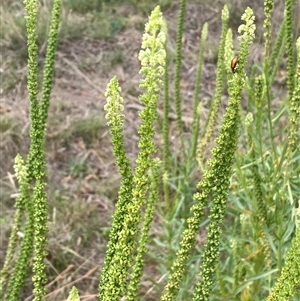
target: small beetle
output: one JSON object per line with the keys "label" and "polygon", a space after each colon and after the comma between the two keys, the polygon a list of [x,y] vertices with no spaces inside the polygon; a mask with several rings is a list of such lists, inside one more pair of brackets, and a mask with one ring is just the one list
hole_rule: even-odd
{"label": "small beetle", "polygon": [[231,62],[231,68],[233,73],[237,72],[236,71],[239,60],[239,56],[238,58],[237,56],[233,58]]}

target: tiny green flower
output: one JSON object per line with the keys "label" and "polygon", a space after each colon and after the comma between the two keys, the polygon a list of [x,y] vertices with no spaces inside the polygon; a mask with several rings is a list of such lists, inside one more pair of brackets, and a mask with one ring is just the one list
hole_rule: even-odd
{"label": "tiny green flower", "polygon": [[67,301],[80,301],[80,298],[77,290],[75,286],[73,286],[71,290],[68,298]]}

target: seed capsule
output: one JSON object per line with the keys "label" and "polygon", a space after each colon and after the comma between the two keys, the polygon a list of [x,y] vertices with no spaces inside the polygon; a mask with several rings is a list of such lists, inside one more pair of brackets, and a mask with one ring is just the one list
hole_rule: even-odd
{"label": "seed capsule", "polygon": [[237,72],[236,71],[239,59],[238,57],[234,57],[231,62],[231,68],[233,73]]}

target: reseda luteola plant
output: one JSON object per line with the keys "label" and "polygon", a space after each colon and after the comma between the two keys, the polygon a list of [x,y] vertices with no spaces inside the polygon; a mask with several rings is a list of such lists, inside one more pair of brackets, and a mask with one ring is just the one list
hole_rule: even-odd
{"label": "reseda luteola plant", "polygon": [[[186,265],[187,261],[190,257],[190,251],[195,245],[195,237],[198,231],[204,213],[203,210],[208,203],[208,198],[209,194],[213,194],[213,204],[210,215],[210,222],[200,274],[200,279],[196,286],[194,293],[193,300],[208,300],[211,289],[216,264],[219,257],[219,241],[221,232],[221,227],[224,217],[226,203],[228,195],[229,180],[232,170],[234,155],[237,145],[238,122],[239,110],[242,92],[245,80],[245,73],[244,68],[254,36],[255,27],[254,22],[254,17],[251,9],[247,8],[245,13],[242,17],[246,24],[239,26],[240,40],[241,40],[239,53],[240,61],[238,71],[230,79],[228,83],[229,87],[229,102],[227,110],[224,116],[219,136],[216,141],[218,145],[211,151],[215,159],[209,160],[203,178],[198,185],[200,192],[195,193],[194,198],[195,203],[191,209],[192,215],[187,221],[187,226],[182,235],[182,239],[176,257],[176,259],[172,266],[168,281],[160,301],[170,301],[175,300],[180,288],[180,283],[186,270]],[[228,19],[228,10],[226,5],[223,10],[223,14],[224,18]]]}
{"label": "reseda luteola plant", "polygon": [[242,97],[242,91],[245,84],[245,79],[246,75],[244,70],[246,63],[255,34],[255,26],[254,22],[255,18],[251,9],[248,7],[241,18],[245,23],[238,28],[240,44],[239,59],[239,70],[229,79],[228,84],[229,100],[227,110],[223,118],[223,122],[221,127],[219,136],[216,140],[218,145],[211,151],[214,156],[214,160],[209,162],[209,167],[211,167],[212,174],[215,179],[215,190],[213,193],[213,204],[209,216],[210,224],[208,228],[207,239],[204,251],[203,260],[200,271],[200,279],[196,286],[194,293],[193,301],[208,300],[213,282],[213,278],[215,271],[215,267],[219,258],[219,252],[220,236],[222,232],[221,226],[224,220],[231,172],[234,159],[234,154],[237,147],[239,122],[239,114],[240,104]]}
{"label": "reseda luteola plant", "polygon": [[[297,204],[297,190],[299,175],[299,149],[292,148],[294,144],[289,142],[294,129],[299,132],[299,118],[295,118],[296,106],[299,110],[299,103],[297,89],[297,70],[293,80],[295,85],[292,89],[294,98],[288,98],[288,102],[282,101],[280,111],[283,112],[288,106],[290,110],[288,121],[287,133],[288,139],[283,139],[284,143],[278,143],[277,134],[274,130],[277,120],[272,115],[277,111],[273,107],[273,100],[271,87],[283,54],[284,46],[290,47],[283,42],[291,34],[292,27],[284,29],[289,20],[292,24],[292,14],[285,13],[285,18],[271,53],[270,40],[271,14],[274,5],[273,1],[265,0],[265,12],[266,18],[264,24],[266,30],[265,35],[264,68],[262,74],[255,76],[255,81],[248,82],[249,97],[248,110],[253,113],[248,114],[245,121],[246,129],[248,136],[249,150],[248,157],[250,161],[248,167],[252,172],[251,177],[251,204],[248,208],[252,208],[249,226],[255,230],[248,230],[248,235],[241,235],[240,241],[251,240],[249,233],[253,232],[255,246],[257,242],[257,248],[253,247],[246,252],[240,249],[239,261],[246,257],[251,249],[252,255],[256,251],[258,256],[253,256],[252,265],[261,263],[263,258],[264,265],[259,271],[248,267],[239,278],[240,288],[244,281],[244,288],[240,297],[246,300],[256,290],[255,296],[267,289],[256,284],[267,276],[280,271],[282,275],[269,296],[270,300],[290,300],[295,295],[300,282],[298,252],[294,246],[298,244],[298,230],[294,228],[294,222],[299,220],[299,213],[295,215]],[[291,242],[291,237],[294,237],[291,248],[288,252],[286,258],[283,254],[284,247]],[[253,272],[258,274],[257,282],[250,281]],[[274,161],[271,166],[266,162],[269,155]],[[268,172],[270,172],[273,181],[268,181]],[[268,123],[268,131],[265,130],[265,123],[266,119]],[[299,136],[295,135],[296,141],[299,146]],[[292,38],[289,45],[293,48]],[[281,268],[285,259],[285,268]],[[282,235],[282,233],[290,233],[290,235]],[[287,1],[286,6],[292,5]],[[271,142],[265,144],[266,139]],[[238,266],[245,265],[245,261]],[[296,99],[297,105],[292,101]],[[277,265],[278,271],[273,267]],[[236,285],[234,289],[240,289]],[[299,55],[299,48],[296,53]],[[287,11],[292,10],[288,7]],[[234,295],[235,291],[231,290]]]}
{"label": "reseda luteola plant", "polygon": [[[137,300],[144,264],[144,257],[156,203],[159,197],[160,162],[158,158],[153,158],[156,148],[152,140],[155,132],[153,125],[157,117],[157,104],[162,84],[162,78],[166,70],[166,25],[159,7],[155,7],[146,25],[140,54],[142,79],[140,86],[145,92],[139,97],[146,108],[139,113],[141,118],[139,150],[136,169],[133,171],[125,151],[123,134],[124,120],[121,90],[117,78],[112,78],[107,87],[106,93],[107,103],[105,107],[116,163],[120,170],[121,182],[103,268],[101,272],[98,295],[98,301],[124,300],[133,301]],[[240,106],[242,91],[246,81],[245,68],[255,29],[253,11],[248,7],[241,19],[246,23],[239,27],[240,41],[239,62],[235,74],[230,71],[230,61],[233,56],[232,31],[227,29],[228,10],[225,5],[222,14],[223,29],[218,60],[218,78],[215,98],[220,98],[223,76],[227,70],[229,100],[226,112],[223,117],[219,135],[216,141],[217,146],[212,150],[213,159],[208,160],[203,178],[197,186],[198,192],[194,194],[194,204],[191,208],[191,215],[187,220],[175,261],[171,267],[167,283],[160,300],[165,301],[176,301],[187,267],[187,263],[196,244],[195,238],[204,215],[203,209],[208,205],[208,199],[212,197],[209,216],[209,225],[199,275],[190,301],[209,300],[215,275],[222,297],[227,296],[228,292],[219,260],[220,240],[228,196],[228,191],[237,143],[240,118]],[[33,279],[35,300],[46,300],[45,248],[47,243],[47,197],[44,191],[46,170],[45,165],[45,127],[52,84],[52,79],[61,1],[54,1],[44,74],[41,102],[38,97],[36,25],[38,1],[25,1],[28,16],[27,20],[28,42],[28,88],[30,101],[31,143],[30,149],[26,162],[18,154],[15,160],[15,171],[19,185],[20,195],[16,201],[16,210],[13,227],[4,264],[0,274],[0,300],[18,301],[27,276],[30,260],[34,249]],[[296,230],[280,276],[267,301],[288,300],[295,295],[297,287],[300,283],[300,210],[295,208]],[[289,69],[289,101],[290,115],[288,161],[291,160],[290,166],[295,166],[292,159],[299,143],[300,95],[300,37],[297,42],[297,69],[291,86],[291,73]],[[260,230],[270,223],[266,206],[263,201],[262,182],[257,166],[253,162],[252,167]],[[235,297],[240,297],[236,292],[245,276],[244,270],[245,264],[240,262],[241,243],[235,238],[230,240],[234,264],[232,285]],[[245,122],[252,161],[257,161],[261,153],[255,149],[255,137],[250,132],[251,125],[260,126],[262,120],[255,121],[249,113]],[[255,80],[255,102],[262,106],[261,101],[266,91],[264,84],[265,78],[258,76]],[[22,241],[19,254],[13,267],[12,263],[17,244],[17,233],[21,228],[23,215],[26,215],[25,236]],[[270,18],[273,5],[266,0],[266,40],[270,39]],[[197,95],[195,95],[193,129],[197,132],[200,115]],[[245,213],[240,216],[241,228],[239,232],[242,238],[246,237],[247,217]],[[291,30],[291,24],[282,27],[274,49],[280,49],[280,41],[284,40],[284,32]],[[164,186],[168,183],[167,161],[171,150],[166,148],[164,158]],[[73,287],[70,292],[68,301],[80,301],[78,290]],[[203,26],[203,48],[199,54],[199,61],[202,57],[207,33],[207,26]],[[168,126],[164,120],[164,144],[168,143]],[[270,246],[267,247],[267,266],[271,269],[270,258]],[[181,1],[181,22],[183,22],[185,1]],[[279,65],[272,53],[269,64]],[[263,243],[267,244],[269,237],[267,231],[263,236]],[[293,0],[288,0],[287,6],[290,13]],[[200,67],[198,67],[196,82],[200,81]],[[269,42],[266,42],[265,53],[269,53]],[[192,144],[191,153],[194,154],[196,144]],[[166,119],[168,115],[168,108],[164,108]],[[169,191],[164,197],[170,198]],[[9,278],[9,270],[14,269]],[[250,300],[244,295],[242,300]],[[271,82],[275,74],[271,74]]]}
{"label": "reseda luteola plant", "polygon": [[177,123],[181,145],[183,153],[184,156],[185,154],[184,148],[183,132],[183,128],[182,115],[181,108],[180,85],[180,76],[181,72],[182,56],[182,45],[183,29],[184,19],[186,4],[186,0],[181,0],[180,3],[178,22],[178,30],[176,40],[176,47],[175,78],[175,106],[177,118]]}
{"label": "reseda luteola plant", "polygon": [[215,94],[213,98],[208,117],[206,123],[204,136],[201,139],[198,145],[197,150],[197,158],[199,166],[201,166],[203,161],[204,151],[211,138],[216,126],[217,119],[219,110],[221,103],[221,98],[223,90],[224,80],[223,80],[225,68],[225,62],[224,57],[226,36],[227,34],[228,22],[229,14],[228,9],[225,5],[225,7],[222,11],[222,30],[219,47],[217,67],[216,88]]}
{"label": "reseda luteola plant", "polygon": [[[165,67],[166,54],[165,50],[166,34],[166,25],[158,6],[153,11],[146,26],[139,58],[142,66],[140,72],[143,76],[140,86],[146,92],[140,96],[141,102],[145,105],[145,109],[139,113],[142,122],[138,131],[140,135],[140,140],[138,144],[140,150],[136,161],[137,165],[132,180],[132,186],[127,187],[122,183],[123,192],[119,196],[119,204],[115,216],[119,219],[113,223],[113,231],[110,237],[113,242],[110,246],[102,272],[98,297],[99,301],[108,301],[119,300],[128,292],[128,300],[135,300],[142,269],[142,257],[145,250],[145,245],[150,222],[153,216],[153,204],[156,194],[153,190],[156,190],[155,185],[152,189],[152,195],[147,204],[146,197],[149,179],[148,173],[152,165],[155,182],[157,184],[157,163],[150,156],[157,150],[152,140],[155,131],[153,124],[157,117],[156,108]],[[130,177],[128,163],[125,158],[123,141],[122,132],[123,118],[118,112],[121,108],[122,99],[119,95],[120,88],[116,78],[113,78],[108,85],[106,93],[107,101],[105,108],[107,112],[106,117],[109,121],[115,153],[121,170],[126,168],[125,180]],[[144,219],[144,227],[138,244],[139,229],[142,219]],[[144,218],[141,212],[146,205],[147,209]],[[138,245],[137,257],[135,260],[135,253]],[[130,279],[130,271],[133,265],[133,271]],[[127,286],[128,276],[131,281]],[[119,215],[118,210],[122,211]]]}
{"label": "reseda luteola plant", "polygon": [[208,23],[205,23],[202,30],[201,35],[201,40],[199,50],[197,70],[196,76],[194,96],[193,105],[193,116],[192,133],[191,146],[190,155],[193,159],[194,158],[196,154],[197,143],[199,134],[200,121],[200,117],[202,109],[202,102],[199,101],[200,87],[201,78],[202,72],[202,68],[204,57],[204,52],[208,34]]}
{"label": "reseda luteola plant", "polygon": [[[196,203],[191,209],[193,216],[187,220],[187,229],[183,232],[183,236],[176,259],[171,269],[171,273],[163,294],[160,300],[175,300],[180,287],[180,282],[183,277],[190,251],[195,246],[195,235],[199,228],[204,206],[207,204],[207,198],[211,193],[213,197],[213,202],[210,215],[210,225],[208,229],[207,242],[205,247],[201,269],[199,276],[200,279],[196,285],[194,292],[193,300],[208,300],[212,285],[215,272],[219,275],[218,279],[221,287],[222,279],[218,265],[220,236],[222,232],[221,227],[224,217],[226,202],[228,194],[229,178],[231,173],[235,150],[237,145],[237,135],[239,119],[239,113],[242,89],[245,83],[245,74],[244,69],[251,44],[254,37],[254,17],[251,9],[247,9],[242,19],[247,23],[239,28],[241,42],[241,49],[239,53],[239,61],[236,73],[233,76],[230,67],[230,60],[233,56],[232,45],[232,34],[230,30],[227,33],[226,42],[224,53],[219,57],[226,62],[226,67],[228,72],[229,102],[226,114],[225,114],[217,143],[217,147],[212,151],[215,159],[208,161],[208,169],[205,171],[203,180],[199,183],[198,188],[202,191],[195,194],[194,199]],[[142,256],[138,255],[138,264],[134,267],[132,277],[127,290],[127,298],[130,300],[136,300],[138,286],[143,264],[142,261]],[[235,254],[234,286],[236,288],[243,274],[243,265],[238,266],[238,258],[237,254],[241,247],[232,239],[232,247]],[[111,294],[112,291],[117,294],[123,295],[119,290],[122,281],[117,280],[118,286],[116,290],[112,281],[105,289]],[[258,194],[258,201],[260,218],[264,222],[265,212],[261,198]],[[102,273],[109,271],[114,278],[115,273],[119,276],[122,272],[115,267],[109,267],[103,269]],[[261,98],[262,89],[260,85],[262,81],[257,80],[257,99]],[[147,228],[145,231],[145,241],[142,236],[138,245],[143,249],[146,238]],[[241,234],[244,237],[246,221],[243,217]],[[168,175],[164,167],[164,185],[167,183]],[[103,289],[101,282],[99,290],[100,301],[103,294]],[[120,276],[125,281],[128,269]],[[223,12],[225,21],[227,16],[226,7]],[[119,250],[113,245],[114,252],[113,257]],[[116,91],[120,91],[117,82],[113,83],[116,84]],[[164,158],[168,156],[169,150],[166,150]],[[122,288],[124,293],[126,290],[126,283]],[[258,184],[256,181],[256,190],[259,191]],[[292,287],[295,288],[296,283],[292,283]],[[137,253],[142,255],[144,251],[140,252]],[[109,283],[110,278],[105,280]],[[166,137],[167,130],[164,134]],[[115,96],[116,99],[120,96]],[[122,125],[119,130],[124,126]]]}
{"label": "reseda luteola plant", "polygon": [[[10,238],[9,245],[5,262],[0,274],[0,296],[3,300],[14,301],[19,301],[21,293],[29,268],[29,263],[33,250],[33,285],[34,301],[45,300],[47,277],[45,272],[46,266],[44,261],[47,254],[46,250],[48,229],[47,226],[48,215],[47,202],[47,196],[44,190],[46,185],[45,177],[46,173],[45,158],[45,138],[46,124],[51,91],[57,41],[58,29],[61,6],[61,0],[54,0],[45,61],[41,101],[38,100],[38,61],[37,28],[38,0],[24,0],[27,13],[26,19],[28,54],[28,87],[30,106],[30,119],[31,123],[30,132],[31,143],[26,162],[18,154],[15,161],[15,169],[20,186],[20,195],[16,202],[16,210],[13,229]],[[26,221],[24,232],[24,239],[22,240],[18,256],[14,265],[12,274],[8,278],[8,270],[12,268],[12,253],[16,251],[17,231],[21,231],[21,221],[25,215]]]}
{"label": "reseda luteola plant", "polygon": [[[300,199],[298,202],[298,209],[295,210],[295,218],[296,226],[295,237],[293,238],[291,246],[287,253],[286,261],[279,278],[275,286],[272,290],[271,293],[267,299],[267,301],[271,301],[288,300],[295,295],[297,287],[300,285]],[[289,137],[289,152],[292,153],[297,145],[299,146],[300,138],[299,126],[300,120],[300,49],[300,37],[299,37],[296,44],[297,54],[297,67],[294,82],[294,89],[290,101],[290,109],[291,111]]]}
{"label": "reseda luteola plant", "polygon": [[[289,300],[294,297],[298,288],[300,284],[300,212],[298,207],[296,218],[297,226],[295,236],[292,241],[291,247],[289,249],[286,256],[286,261],[284,266],[281,272],[281,274],[277,282],[267,299],[267,301],[278,301]],[[297,205],[300,206],[300,203]]]}
{"label": "reseda luteola plant", "polygon": [[105,278],[112,259],[115,253],[115,248],[118,241],[119,232],[121,231],[124,218],[127,214],[127,207],[131,200],[132,184],[133,174],[132,174],[130,162],[126,155],[124,145],[123,132],[124,116],[120,113],[123,109],[122,103],[124,99],[119,95],[120,89],[116,76],[114,77],[107,86],[107,94],[106,92],[107,102],[105,109],[107,112],[106,117],[108,121],[108,125],[111,125],[111,133],[112,137],[111,139],[113,146],[113,151],[116,157],[116,163],[120,170],[119,172],[121,176],[121,185],[119,191],[119,199],[116,206],[116,210],[113,216],[113,221],[110,233],[110,238],[107,246],[107,250],[101,276],[99,291],[101,295],[103,291],[102,283],[105,283]]}

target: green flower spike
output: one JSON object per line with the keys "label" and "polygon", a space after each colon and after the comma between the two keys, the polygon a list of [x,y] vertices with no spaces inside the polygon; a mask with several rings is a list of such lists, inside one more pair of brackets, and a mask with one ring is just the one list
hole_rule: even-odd
{"label": "green flower spike", "polygon": [[[254,20],[255,18],[251,9],[248,7],[242,17],[245,23],[239,27],[238,32],[243,35],[239,36],[240,44],[240,51],[239,55],[240,60],[239,67],[237,71],[229,82],[229,101],[226,113],[224,115],[219,137],[216,139],[217,145],[212,151],[214,159],[209,162],[209,167],[208,176],[214,184],[214,188],[212,192],[213,196],[213,205],[210,211],[209,217],[210,223],[208,229],[207,240],[205,247],[199,278],[192,301],[208,301],[215,272],[215,268],[219,258],[219,250],[220,236],[222,232],[222,224],[224,220],[228,190],[230,182],[230,177],[234,160],[234,154],[237,147],[239,119],[239,111],[242,93],[245,82],[245,73],[244,69],[247,57],[254,38],[255,27]],[[205,189],[200,181],[200,188]]]}
{"label": "green flower spike", "polygon": [[122,104],[124,99],[120,95],[121,90],[117,78],[114,76],[108,84],[106,93],[107,103],[104,108],[107,112],[105,117],[108,121],[107,124],[111,127],[110,130],[112,137],[113,151],[116,157],[116,165],[120,168],[121,182],[118,197],[118,201],[116,205],[116,211],[113,216],[113,221],[110,233],[110,238],[108,244],[103,268],[101,274],[98,297],[102,300],[102,298],[104,291],[105,285],[108,281],[108,276],[107,272],[111,261],[115,253],[115,248],[119,239],[119,234],[122,228],[123,222],[128,210],[128,206],[131,202],[132,196],[132,184],[133,176],[129,159],[126,154],[125,150],[123,133],[124,115],[121,113],[124,109]]}
{"label": "green flower spike", "polygon": [[184,146],[183,133],[182,112],[181,107],[180,84],[180,79],[182,59],[182,42],[184,22],[184,18],[186,9],[186,0],[181,0],[180,3],[178,22],[178,25],[176,41],[176,51],[175,74],[175,105],[177,125],[178,127],[181,144],[183,154],[185,155]]}
{"label": "green flower spike", "polygon": [[285,13],[286,11],[285,20],[285,33],[286,41],[287,63],[287,84],[289,95],[290,99],[291,98],[294,90],[294,75],[295,70],[294,59],[294,41],[293,34],[294,30],[293,25],[293,8],[295,0],[286,0],[285,3]]}
{"label": "green flower spike", "polygon": [[274,6],[274,1],[272,0],[265,0],[264,3],[264,8],[265,16],[264,25],[265,31],[264,35],[265,39],[265,45],[264,56],[266,60],[269,56],[269,52],[271,39],[271,24],[272,26],[271,19],[272,13]]}
{"label": "green flower spike", "polygon": [[228,29],[226,37],[224,53],[225,68],[228,74],[231,76],[232,72],[231,66],[231,62],[234,57],[233,47],[233,43],[232,30],[230,29]]}
{"label": "green flower spike", "polygon": [[132,198],[130,203],[127,208],[127,212],[123,219],[122,229],[119,233],[118,240],[115,247],[115,251],[107,269],[105,277],[105,281],[101,285],[98,300],[105,301],[119,301],[126,293],[129,270],[133,263],[137,244],[137,238],[139,234],[139,225],[142,219],[141,210],[146,203],[146,198],[148,178],[147,173],[153,162],[150,156],[157,150],[152,140],[155,132],[153,124],[157,116],[157,103],[165,67],[166,51],[165,52],[166,30],[166,25],[158,5],[153,11],[145,28],[145,33],[143,36],[142,49],[139,55],[142,67],[140,72],[143,76],[140,85],[146,92],[141,95],[140,99],[145,106],[145,109],[139,113],[142,122],[139,129],[140,139],[138,146],[140,150],[136,161],[137,163],[133,180]]}
{"label": "green flower spike", "polygon": [[[43,300],[46,292],[45,285],[47,281],[44,260],[46,253],[45,249],[47,244],[47,214],[46,193],[44,193],[46,168],[45,159],[45,132],[47,115],[51,90],[54,61],[58,30],[61,1],[55,0],[53,7],[44,72],[42,99],[40,104],[38,100],[38,57],[37,34],[37,23],[38,1],[34,0],[25,0],[24,2],[27,13],[26,19],[28,56],[28,73],[27,88],[29,93],[30,109],[30,118],[31,122],[30,133],[31,142],[26,164],[26,185],[20,181],[21,195],[22,201],[25,205],[27,216],[25,228],[25,236],[21,244],[20,253],[16,261],[15,268],[8,285],[7,299],[11,301],[19,300],[22,287],[26,278],[28,267],[28,263],[34,247],[33,271],[34,273],[33,280],[35,301]],[[29,195],[32,189],[34,195]]]}
{"label": "green flower spike", "polygon": [[158,158],[153,160],[151,171],[151,189],[148,202],[146,211],[144,217],[144,224],[138,245],[136,258],[135,263],[133,267],[127,295],[126,301],[136,301],[138,298],[138,290],[141,283],[141,278],[143,270],[144,264],[144,255],[147,251],[146,244],[149,239],[150,224],[153,219],[153,216],[155,208],[155,203],[158,198],[159,174],[159,168],[160,162]]}
{"label": "green flower spike", "polygon": [[270,295],[268,296],[267,301],[277,301],[290,300],[295,295],[297,287],[299,287],[300,283],[300,227],[299,229],[300,215],[298,208],[298,214],[297,218],[298,226],[296,229],[296,234],[292,241],[292,244],[290,248],[287,253],[285,264],[282,270],[281,275],[277,282],[275,286],[272,290]]}
{"label": "green flower spike", "polygon": [[297,149],[297,146],[299,146],[299,139],[300,117],[300,37],[299,37],[296,44],[297,52],[297,67],[294,78],[295,79],[294,90],[291,98],[289,103],[290,111],[290,125],[288,141],[289,145],[288,153],[288,157],[291,157],[293,152]]}
{"label": "green flower spike", "polygon": [[68,298],[67,301],[80,301],[80,298],[77,290],[75,286],[73,286],[71,290]]}
{"label": "green flower spike", "polygon": [[[22,288],[24,286],[29,267],[28,266],[28,262],[32,255],[32,249],[34,233],[33,232],[33,213],[32,206],[29,205],[30,199],[29,191],[28,174],[26,166],[21,156],[18,154],[15,159],[15,166],[14,166],[20,189],[20,194],[17,199],[15,204],[16,210],[13,226],[5,259],[3,268],[0,274],[0,297],[4,299],[15,301],[19,300]],[[20,253],[14,265],[14,269],[10,277],[8,284],[7,297],[3,296],[4,285],[7,281],[10,267],[17,244],[18,238],[17,233],[21,228],[21,223],[25,210],[27,210],[27,221],[24,233],[26,234],[21,243]]]}
{"label": "green flower spike", "polygon": [[219,240],[221,232],[221,227],[224,217],[226,203],[228,195],[229,180],[234,158],[234,153],[237,147],[239,116],[239,111],[242,91],[244,84],[244,68],[250,45],[254,37],[255,24],[253,24],[254,18],[251,8],[247,8],[246,12],[241,19],[247,23],[239,28],[239,32],[244,32],[241,38],[241,50],[239,55],[241,62],[239,69],[231,79],[229,84],[230,96],[228,107],[220,130],[220,134],[216,141],[217,145],[213,150],[214,159],[208,161],[208,169],[205,170],[203,178],[198,185],[200,192],[195,193],[194,198],[195,203],[191,209],[192,215],[187,221],[187,226],[182,235],[182,239],[180,243],[180,248],[177,253],[176,259],[171,268],[169,279],[160,301],[171,301],[175,300],[178,292],[181,280],[186,270],[186,263],[190,256],[190,251],[195,245],[195,237],[200,225],[203,214],[203,209],[207,204],[209,195],[213,193],[213,205],[210,215],[210,223],[200,276],[200,280],[197,285],[194,294],[193,301],[203,300],[207,300],[210,292],[216,264],[219,257]]}
{"label": "green flower spike", "polygon": [[192,136],[192,140],[190,154],[191,158],[195,158],[196,152],[199,133],[200,119],[200,117],[202,109],[202,102],[199,102],[200,86],[202,72],[202,68],[204,56],[204,52],[207,40],[208,32],[208,23],[204,23],[201,34],[200,48],[199,50],[197,70],[196,77],[194,93],[193,108],[193,113]]}
{"label": "green flower spike", "polygon": [[200,141],[197,148],[197,159],[200,167],[202,165],[204,151],[212,136],[215,129],[219,110],[221,102],[221,98],[223,89],[224,82],[225,62],[224,64],[225,45],[227,33],[229,13],[227,6],[225,5],[222,11],[222,30],[220,43],[218,57],[217,68],[216,89],[215,94],[213,98],[208,118],[204,136]]}

